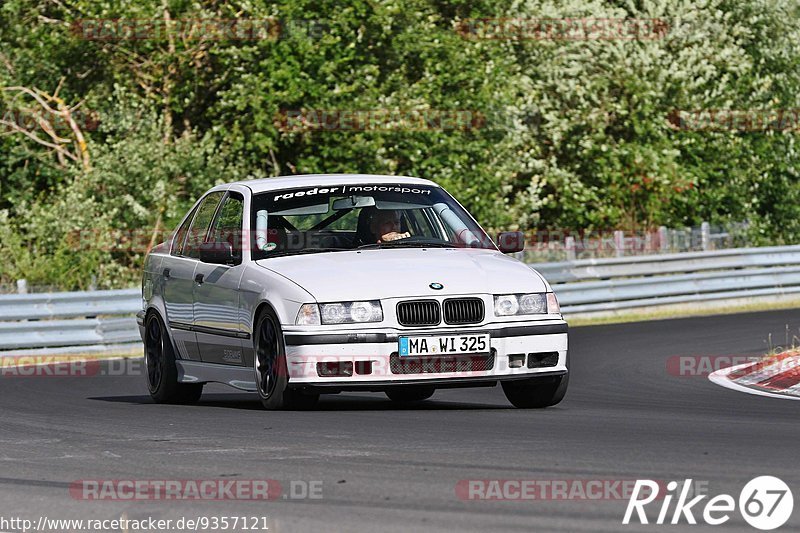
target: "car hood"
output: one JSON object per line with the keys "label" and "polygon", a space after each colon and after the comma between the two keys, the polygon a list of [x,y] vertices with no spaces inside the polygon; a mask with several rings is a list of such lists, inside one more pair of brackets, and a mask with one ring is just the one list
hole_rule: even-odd
{"label": "car hood", "polygon": [[[290,279],[306,290],[320,302],[445,295],[521,293],[526,292],[546,292],[547,286],[532,269],[520,262],[497,251],[478,249],[432,249],[386,249],[321,253],[272,258],[257,261],[258,265]],[[429,288],[432,282],[444,285],[442,291]]]}

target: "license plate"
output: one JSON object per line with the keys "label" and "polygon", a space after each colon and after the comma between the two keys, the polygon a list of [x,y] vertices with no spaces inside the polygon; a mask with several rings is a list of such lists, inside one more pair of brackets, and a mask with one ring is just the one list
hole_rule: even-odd
{"label": "license plate", "polygon": [[472,334],[468,335],[422,336],[399,337],[399,356],[405,356],[455,355],[462,354],[487,353],[490,349],[490,334]]}

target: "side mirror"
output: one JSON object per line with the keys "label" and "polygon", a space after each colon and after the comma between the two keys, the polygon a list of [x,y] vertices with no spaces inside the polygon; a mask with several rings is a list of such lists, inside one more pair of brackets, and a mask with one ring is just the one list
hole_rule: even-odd
{"label": "side mirror", "polygon": [[512,253],[524,251],[524,232],[503,232],[498,235],[497,244],[501,252],[506,253]]}
{"label": "side mirror", "polygon": [[233,248],[231,244],[227,242],[207,242],[200,245],[200,261],[204,263],[227,265],[231,265],[235,263]]}

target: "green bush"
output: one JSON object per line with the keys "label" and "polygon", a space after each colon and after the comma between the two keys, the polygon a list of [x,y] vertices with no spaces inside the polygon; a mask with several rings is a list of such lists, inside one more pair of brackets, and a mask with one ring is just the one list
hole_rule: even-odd
{"label": "green bush", "polygon": [[[0,6],[0,116],[37,106],[34,99],[8,87],[38,88],[100,120],[85,126],[87,158],[74,161],[18,132],[3,130],[0,140],[0,284],[24,277],[32,283],[84,289],[94,277],[101,288],[136,284],[144,247],[170,230],[201,193],[217,182],[294,173],[353,172],[415,175],[440,181],[490,229],[633,230],[712,223],[748,222],[751,243],[795,243],[800,235],[798,163],[793,132],[677,130],[672,119],[678,110],[727,109],[800,109],[800,18],[796,4],[787,0],[623,2],[577,1],[476,2],[419,0],[279,1],[254,0],[204,4],[175,0],[166,3],[171,19],[241,19],[281,21],[281,38],[205,40],[201,39],[87,40],[74,30],[86,19],[164,19],[162,1],[8,0]],[[531,18],[656,19],[665,22],[663,35],[643,40],[466,39],[461,30],[470,18]],[[279,128],[280,113],[290,111],[468,111],[480,119],[472,128],[421,131],[407,129],[322,131]],[[59,130],[67,150],[81,154],[72,132]]]}

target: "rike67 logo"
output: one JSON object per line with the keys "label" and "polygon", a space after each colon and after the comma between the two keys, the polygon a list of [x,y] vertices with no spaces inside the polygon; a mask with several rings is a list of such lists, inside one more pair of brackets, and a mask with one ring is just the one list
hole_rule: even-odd
{"label": "rike67 logo", "polygon": [[[657,525],[686,523],[693,525],[698,524],[695,513],[708,525],[722,525],[729,521],[732,513],[736,511],[737,503],[733,496],[726,494],[717,495],[702,504],[700,503],[709,496],[702,494],[691,498],[692,479],[686,479],[682,485],[675,481],[669,482],[666,487],[667,493],[654,507],[660,506],[657,517],[653,523]],[[793,497],[790,487],[780,479],[772,476],[760,476],[749,481],[740,492],[738,500],[738,509],[745,521],[753,527],[762,530],[773,530],[785,524],[791,516],[793,509]],[[651,480],[637,480],[627,506],[622,524],[630,524],[632,518],[642,524],[650,523],[645,507],[656,501],[659,496],[659,483]],[[673,500],[677,501],[671,510]]]}

